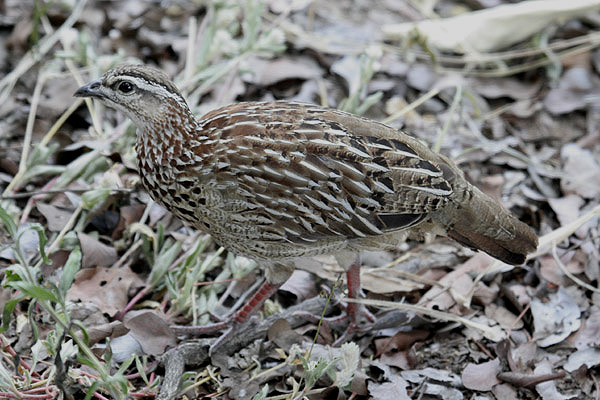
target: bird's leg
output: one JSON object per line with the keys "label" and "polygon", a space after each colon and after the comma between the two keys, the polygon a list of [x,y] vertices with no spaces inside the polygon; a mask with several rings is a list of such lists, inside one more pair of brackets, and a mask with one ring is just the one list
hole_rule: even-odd
{"label": "bird's leg", "polygon": [[[347,268],[346,274],[348,291],[348,297],[352,299],[357,299],[360,295],[360,258],[357,256],[355,261]],[[355,329],[359,325],[361,314],[372,323],[375,322],[375,317],[365,307],[360,304],[352,302],[346,305],[346,311],[350,320],[350,324],[349,328]]]}
{"label": "bird's leg", "polygon": [[291,274],[291,267],[278,264],[273,266],[267,266],[267,279],[252,296],[248,302],[232,316],[228,317],[223,321],[201,326],[184,326],[176,325],[171,327],[176,334],[187,335],[210,335],[220,331],[224,331],[211,346],[210,352],[229,340],[239,326],[247,322],[252,315],[261,308],[267,299],[274,295]]}
{"label": "bird's leg", "polygon": [[[366,318],[371,323],[375,323],[375,317],[363,305],[356,303],[349,303],[341,306],[345,311],[342,315],[334,317],[322,318],[322,327],[326,329],[337,327],[345,323],[349,320],[346,330],[334,343],[334,345],[341,344],[355,332],[359,330],[362,317]],[[354,299],[359,298],[360,294],[360,272],[361,262],[358,254],[348,252],[344,252],[335,256],[338,263],[346,272],[346,278],[348,290],[348,297]],[[318,324],[321,317],[310,314],[301,313],[303,317]]]}
{"label": "bird's leg", "polygon": [[233,316],[233,320],[239,324],[242,324],[246,322],[250,316],[263,306],[264,302],[277,292],[277,291],[282,284],[276,284],[270,283],[267,279],[255,293],[252,297],[249,302],[244,305],[241,309],[237,311],[235,315]]}
{"label": "bird's leg", "polygon": [[[342,254],[336,257],[336,258],[341,267],[346,270],[346,276],[348,291],[348,297],[352,299],[357,299],[360,295],[360,269],[361,265],[360,256],[357,254],[349,256],[348,254]],[[375,317],[363,305],[352,302],[345,305],[346,315],[338,318],[349,319],[349,324],[344,332],[332,345],[337,346],[343,343],[352,336],[353,333],[358,331],[361,321],[361,316],[363,316],[371,323],[375,323]],[[353,260],[348,263],[349,259]]]}

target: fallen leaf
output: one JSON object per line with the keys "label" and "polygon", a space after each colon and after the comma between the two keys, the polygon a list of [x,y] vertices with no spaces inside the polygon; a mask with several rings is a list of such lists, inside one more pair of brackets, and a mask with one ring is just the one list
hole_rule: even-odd
{"label": "fallen leaf", "polygon": [[600,349],[592,348],[588,348],[579,350],[569,356],[567,361],[563,366],[568,372],[572,372],[578,369],[584,365],[589,369],[596,367],[600,362]]}
{"label": "fallen leaf", "polygon": [[315,297],[318,294],[316,289],[314,275],[302,270],[295,270],[290,277],[280,288],[280,290],[284,290],[293,294],[294,294],[299,302],[309,298]]}
{"label": "fallen leaf", "polygon": [[147,310],[136,310],[127,313],[123,321],[125,327],[129,329],[131,334],[140,344],[144,353],[150,355],[159,355],[164,353],[167,348],[176,345],[176,335],[170,328],[167,322],[153,311]]}
{"label": "fallen leaf", "polygon": [[91,268],[82,269],[76,274],[74,282],[67,294],[67,300],[72,301],[88,301],[94,303],[101,311],[109,315],[113,315],[122,310],[128,302],[128,294],[131,289],[143,286],[143,282],[129,267],[115,268],[109,268],[95,267]]}
{"label": "fallen leaf", "polygon": [[522,319],[517,321],[517,316],[504,307],[494,304],[490,304],[485,307],[485,315],[490,318],[498,322],[502,328],[507,329],[521,329],[524,324]]}
{"label": "fallen leaf", "polygon": [[575,17],[585,15],[598,9],[598,1],[590,0],[581,0],[566,2],[562,0],[539,0],[498,6],[490,9],[471,12],[444,19],[434,19],[396,24],[392,24],[383,26],[383,33],[390,39],[401,39],[410,34],[426,38],[428,46],[436,47],[441,50],[449,50],[461,53],[478,52],[490,52],[506,48],[523,40],[537,32],[543,30],[546,26],[559,20],[565,21]]}
{"label": "fallen leaf", "polygon": [[386,399],[409,400],[411,399],[407,392],[408,382],[398,376],[394,376],[392,375],[389,382],[377,383],[372,381],[368,382],[368,391],[372,398],[377,399]]}
{"label": "fallen leaf", "polygon": [[125,334],[125,335],[114,338],[110,341],[110,347],[112,354],[112,360],[115,362],[120,363],[124,362],[128,360],[134,355],[142,356],[144,354],[142,348],[141,344],[130,334]]}
{"label": "fallen leaf", "polygon": [[567,143],[561,150],[561,155],[564,165],[564,176],[561,180],[561,188],[565,194],[575,193],[587,199],[598,198],[600,195],[599,191],[600,185],[600,163],[594,156],[591,151],[582,148],[576,144],[572,143]]}
{"label": "fallen leaf", "polygon": [[252,58],[252,73],[247,73],[242,76],[243,80],[246,82],[261,86],[270,86],[283,81],[291,79],[307,80],[320,78],[323,74],[322,69],[313,58],[302,56],[296,57],[284,57],[271,60],[266,60],[262,58]]}
{"label": "fallen leaf", "polygon": [[[543,400],[563,400],[572,399],[571,396],[564,395],[559,392],[556,386],[556,381],[552,380],[543,382],[535,386],[536,390]],[[548,374],[552,373],[552,365],[549,360],[545,359],[537,364],[533,372],[537,375],[541,375]]]}
{"label": "fallen leaf", "polygon": [[274,343],[281,348],[285,349],[289,349],[293,344],[297,344],[301,343],[304,339],[304,337],[293,330],[292,329],[290,324],[286,319],[280,318],[273,323],[269,328],[267,332],[267,336],[269,341]]}
{"label": "fallen leaf", "polygon": [[496,377],[502,369],[498,358],[481,364],[468,363],[463,371],[462,376],[462,382],[465,387],[472,390],[483,391],[490,391],[495,385],[500,383],[500,380]]}
{"label": "fallen leaf", "polygon": [[114,247],[106,245],[94,238],[82,232],[78,232],[77,235],[80,243],[82,254],[82,268],[99,267],[104,267],[112,265],[117,261],[117,253]]}
{"label": "fallen leaf", "polygon": [[44,203],[37,203],[36,207],[41,214],[46,218],[48,230],[55,232],[59,232],[65,227],[73,212],[72,210],[68,210]]}
{"label": "fallen leaf", "polygon": [[543,300],[538,297],[534,297],[531,302],[531,310],[534,320],[534,329],[535,333],[534,338],[539,346],[544,347],[559,343],[565,339],[573,332],[579,329],[581,324],[580,317],[581,312],[576,302],[567,291],[560,287],[556,292],[550,294]]}
{"label": "fallen leaf", "polygon": [[600,308],[597,306],[592,306],[586,319],[582,322],[582,326],[580,328],[575,334],[570,336],[566,341],[579,350],[582,350],[589,347],[595,348],[600,347]]}

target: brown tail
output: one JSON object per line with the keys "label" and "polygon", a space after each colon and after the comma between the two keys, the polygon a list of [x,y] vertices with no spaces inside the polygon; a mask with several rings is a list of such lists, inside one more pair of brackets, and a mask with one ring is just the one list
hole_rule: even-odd
{"label": "brown tail", "polygon": [[473,188],[473,197],[469,200],[460,204],[460,209],[454,222],[448,230],[448,235],[460,243],[473,249],[481,250],[498,259],[508,264],[519,265],[525,262],[528,254],[537,250],[538,238],[531,228],[517,219],[496,202],[475,188]]}

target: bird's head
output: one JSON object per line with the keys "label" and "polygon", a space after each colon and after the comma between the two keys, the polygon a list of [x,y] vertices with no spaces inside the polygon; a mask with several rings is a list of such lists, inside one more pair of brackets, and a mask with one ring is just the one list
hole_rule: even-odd
{"label": "bird's head", "polygon": [[189,109],[182,95],[165,73],[154,68],[142,65],[122,65],[109,70],[99,79],[91,82],[81,87],[73,94],[77,97],[88,97],[98,99],[108,106],[123,112],[139,127],[143,127],[150,123],[164,123],[171,117],[175,116],[179,113],[189,114]]}

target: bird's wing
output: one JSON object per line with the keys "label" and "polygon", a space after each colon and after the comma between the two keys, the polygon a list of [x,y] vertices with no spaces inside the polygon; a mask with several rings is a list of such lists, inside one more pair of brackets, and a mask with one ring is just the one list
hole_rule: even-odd
{"label": "bird's wing", "polygon": [[294,242],[313,242],[336,235],[350,239],[372,236],[410,227],[425,219],[428,214],[444,207],[453,189],[445,178],[441,159],[416,140],[396,130],[350,114],[320,107],[288,102],[266,103],[242,103],[212,112],[201,120],[201,132],[214,132],[214,139],[226,144],[222,154],[215,154],[213,162],[224,166],[219,173],[224,181],[233,180],[237,183],[232,197],[238,206],[241,197],[247,204],[246,214],[255,216],[263,215],[267,229],[287,240]]}

